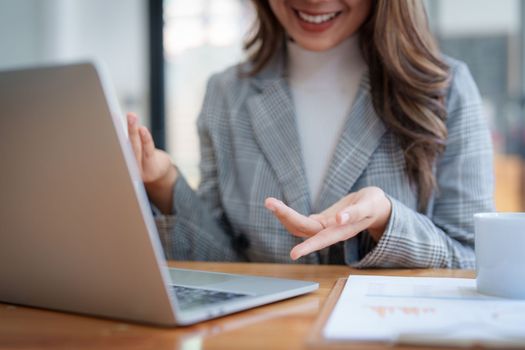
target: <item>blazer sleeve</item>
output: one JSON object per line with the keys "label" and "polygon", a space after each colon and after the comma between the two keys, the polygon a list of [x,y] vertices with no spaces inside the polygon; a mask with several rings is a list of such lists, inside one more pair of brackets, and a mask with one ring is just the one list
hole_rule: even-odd
{"label": "blazer sleeve", "polygon": [[208,125],[208,116],[212,113],[227,113],[223,107],[224,101],[217,83],[217,77],[213,76],[208,82],[202,110],[198,118],[197,124],[200,143],[200,165],[201,179],[198,191],[194,191],[180,172],[173,188],[173,210],[172,215],[156,215],[156,221],[159,234],[167,259],[213,261],[239,261],[244,260],[233,246],[230,226],[222,208],[218,183],[218,171],[214,148]]}
{"label": "blazer sleeve", "polygon": [[[374,246],[372,245],[364,257],[353,265],[360,268],[373,267],[469,268],[475,267],[473,213],[493,211],[493,154],[490,133],[486,120],[483,115],[480,95],[473,79],[466,65],[459,62],[453,69],[453,77],[447,103],[448,117],[447,121],[448,135],[446,150],[437,162],[436,167],[437,188],[432,207],[426,215],[417,212],[394,198],[389,197],[392,204],[391,218],[382,237]],[[370,242],[370,238],[362,240]]]}

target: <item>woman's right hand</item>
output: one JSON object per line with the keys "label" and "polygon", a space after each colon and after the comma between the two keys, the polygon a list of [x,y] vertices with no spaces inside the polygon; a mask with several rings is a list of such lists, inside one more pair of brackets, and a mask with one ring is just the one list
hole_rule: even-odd
{"label": "woman's right hand", "polygon": [[169,214],[172,208],[173,188],[177,176],[177,172],[171,161],[169,155],[164,151],[156,149],[150,132],[146,127],[139,125],[138,118],[135,114],[129,113],[127,116],[127,122],[129,138],[140,172],[143,181],[150,200],[165,214]]}

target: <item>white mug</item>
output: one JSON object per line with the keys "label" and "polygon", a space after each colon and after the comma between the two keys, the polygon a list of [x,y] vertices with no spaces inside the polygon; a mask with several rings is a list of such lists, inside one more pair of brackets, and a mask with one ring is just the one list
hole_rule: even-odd
{"label": "white mug", "polygon": [[477,289],[479,293],[508,298],[518,298],[525,299],[525,213],[479,213],[474,215],[475,229],[475,245],[477,280]]}

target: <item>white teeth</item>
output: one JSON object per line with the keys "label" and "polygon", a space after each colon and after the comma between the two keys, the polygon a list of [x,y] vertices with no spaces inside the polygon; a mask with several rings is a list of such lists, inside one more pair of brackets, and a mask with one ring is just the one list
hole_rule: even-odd
{"label": "white teeth", "polygon": [[329,14],[315,15],[310,15],[300,11],[296,11],[301,19],[307,22],[317,24],[323,23],[332,19],[337,16],[338,12],[328,13]]}

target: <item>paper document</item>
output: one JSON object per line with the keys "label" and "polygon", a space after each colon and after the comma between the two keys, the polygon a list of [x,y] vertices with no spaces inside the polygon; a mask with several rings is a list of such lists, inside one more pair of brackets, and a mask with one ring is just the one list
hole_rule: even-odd
{"label": "paper document", "polygon": [[367,341],[377,341],[418,344],[449,345],[465,345],[482,344],[488,346],[525,346],[525,300],[516,300],[491,297],[477,293],[475,279],[406,277],[366,276],[351,275],[348,280],[337,303],[324,328],[324,337],[328,339]]}

